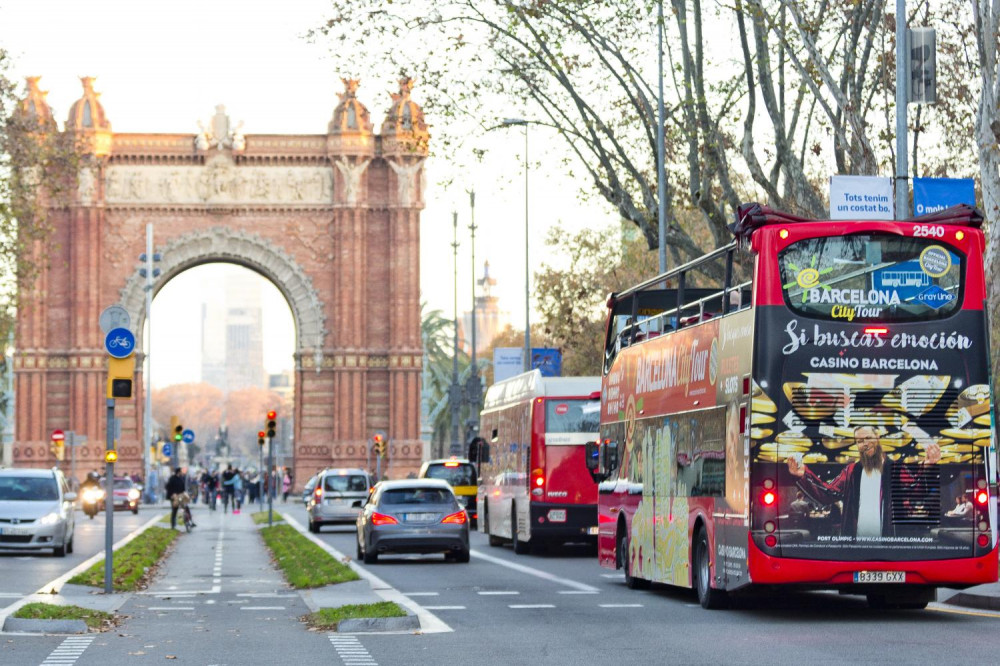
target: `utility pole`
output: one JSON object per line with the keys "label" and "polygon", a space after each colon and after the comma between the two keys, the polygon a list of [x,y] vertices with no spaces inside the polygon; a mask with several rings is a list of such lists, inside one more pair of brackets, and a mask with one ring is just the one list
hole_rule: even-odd
{"label": "utility pole", "polygon": [[657,139],[657,180],[658,202],[658,249],[659,273],[665,273],[667,269],[666,232],[666,197],[664,127],[665,121],[663,80],[664,76],[663,67],[663,0],[658,1],[658,83],[659,87]]}

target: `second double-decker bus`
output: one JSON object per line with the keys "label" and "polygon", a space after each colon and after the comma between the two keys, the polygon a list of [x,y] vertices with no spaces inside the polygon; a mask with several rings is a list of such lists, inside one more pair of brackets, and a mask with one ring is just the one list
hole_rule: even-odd
{"label": "second double-decker bus", "polygon": [[981,215],[967,205],[904,221],[813,221],[750,204],[739,209],[732,244],[610,297],[602,390],[601,439],[588,447],[588,461],[599,483],[599,560],[604,567],[623,569],[628,587],[643,587],[652,581],[696,588],[702,606],[724,607],[730,594],[758,583],[865,595],[872,607],[923,608],[940,586],[961,588],[996,580],[995,432],[992,418]]}
{"label": "second double-decker bus", "polygon": [[492,547],[510,542],[517,554],[573,541],[595,541],[597,532],[596,489],[586,470],[584,459],[586,443],[597,439],[600,407],[600,377],[543,377],[538,369],[493,384],[487,391],[481,416],[479,451],[469,452],[476,461],[480,477],[478,489],[479,530],[486,533]]}

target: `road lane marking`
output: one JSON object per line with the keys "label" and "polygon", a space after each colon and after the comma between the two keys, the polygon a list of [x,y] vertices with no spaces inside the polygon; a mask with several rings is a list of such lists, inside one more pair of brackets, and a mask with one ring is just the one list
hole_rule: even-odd
{"label": "road lane marking", "polygon": [[169,611],[173,610],[188,611],[193,611],[195,607],[179,606],[172,606],[168,607],[149,607],[145,610],[154,611]]}
{"label": "road lane marking", "polygon": [[54,665],[59,664],[65,666],[74,664],[96,637],[97,636],[75,636],[67,638],[42,662],[43,666]]}
{"label": "road lane marking", "polygon": [[472,550],[471,555],[489,562],[540,578],[581,591],[594,592],[599,592],[598,588],[576,581],[560,577],[547,572],[500,558],[482,553],[476,550]]}
{"label": "road lane marking", "polygon": [[441,605],[439,606],[424,606],[425,609],[432,610],[465,610],[467,606],[455,605]]}
{"label": "road lane marking", "polygon": [[[96,563],[104,559],[104,547],[72,569],[44,585],[33,594],[23,595],[21,599],[0,610],[0,627],[2,627],[6,618],[28,603],[35,601],[41,601],[52,600],[51,592],[54,588],[57,592],[72,577],[88,569]],[[156,525],[165,514],[159,514],[111,546],[114,552],[134,539],[140,534]]]}
{"label": "road lane marking", "polygon": [[329,639],[341,660],[345,665],[358,666],[377,666],[377,663],[367,650],[354,635],[329,635]]}
{"label": "road lane marking", "polygon": [[237,593],[236,597],[259,598],[295,598],[300,595],[294,594],[266,593]]}
{"label": "road lane marking", "polygon": [[439,596],[439,592],[407,592],[406,595],[411,597],[418,596]]}
{"label": "road lane marking", "polygon": [[549,604],[513,604],[508,606],[509,608],[514,609],[536,609],[551,608],[555,608],[555,605]]}
{"label": "road lane marking", "polygon": [[560,590],[557,594],[568,595],[590,595],[599,594],[599,591],[595,590],[593,591],[571,590]]}
{"label": "road lane marking", "polygon": [[373,591],[384,600],[396,602],[412,611],[418,618],[420,622],[420,634],[453,632],[454,630],[447,624],[413,600],[333,547],[321,539],[310,533],[287,511],[281,511],[280,513],[287,523],[305,537],[348,566],[360,576],[369,581]]}
{"label": "road lane marking", "polygon": [[477,594],[484,596],[491,596],[514,595],[519,595],[519,591],[478,591]]}
{"label": "road lane marking", "polygon": [[619,574],[600,574],[602,578],[607,578],[611,579],[616,578],[621,578],[623,574],[617,573]]}
{"label": "road lane marking", "polygon": [[246,611],[255,610],[285,610],[285,606],[245,606],[240,609]]}
{"label": "road lane marking", "polygon": [[643,604],[599,604],[599,607],[604,608],[640,608],[644,607]]}

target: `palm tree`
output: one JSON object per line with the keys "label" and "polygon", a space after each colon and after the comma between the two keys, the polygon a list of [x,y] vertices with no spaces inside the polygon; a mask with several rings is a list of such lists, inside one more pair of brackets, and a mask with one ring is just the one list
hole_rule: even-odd
{"label": "palm tree", "polygon": [[[451,426],[451,412],[449,408],[449,390],[453,382],[454,320],[445,317],[441,310],[427,310],[426,302],[421,304],[421,330],[424,353],[422,398],[424,403],[425,416],[432,425],[432,451],[442,452],[450,438]],[[470,370],[470,360],[466,352],[458,351],[459,380],[461,384]],[[463,401],[460,423],[464,423],[471,410]]]}

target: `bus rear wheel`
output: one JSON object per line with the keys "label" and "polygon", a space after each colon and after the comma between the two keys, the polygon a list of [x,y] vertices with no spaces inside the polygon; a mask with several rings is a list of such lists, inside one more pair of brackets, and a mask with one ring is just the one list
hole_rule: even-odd
{"label": "bus rear wheel", "polygon": [[629,537],[623,531],[620,535],[619,542],[619,555],[624,573],[625,584],[630,589],[648,589],[650,586],[650,581],[639,577],[633,576],[631,572],[631,559],[629,555]]}
{"label": "bus rear wheel", "polygon": [[498,547],[503,545],[504,541],[501,537],[496,536],[491,532],[491,528],[489,516],[488,510],[484,515],[484,530],[487,534],[489,547]]}
{"label": "bus rear wheel", "polygon": [[728,595],[725,591],[712,588],[711,583],[711,575],[710,550],[706,532],[704,528],[700,528],[697,532],[694,547],[695,554],[694,565],[695,585],[700,605],[706,609],[720,609],[728,606]]}

